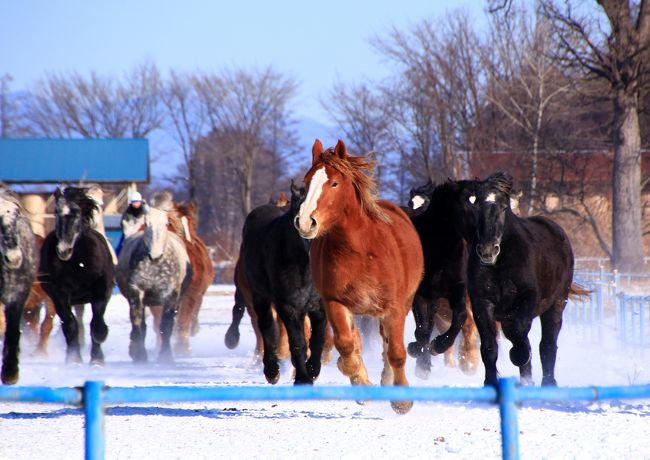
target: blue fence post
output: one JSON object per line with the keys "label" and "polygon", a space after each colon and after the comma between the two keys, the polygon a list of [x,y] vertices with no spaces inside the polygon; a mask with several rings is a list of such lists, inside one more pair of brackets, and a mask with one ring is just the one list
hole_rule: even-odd
{"label": "blue fence post", "polygon": [[104,460],[105,454],[104,423],[104,397],[103,393],[104,389],[104,382],[100,381],[88,381],[84,383],[83,392],[83,403],[85,418],[85,460]]}
{"label": "blue fence post", "polygon": [[505,460],[519,460],[519,434],[516,404],[517,400],[516,393],[516,386],[517,380],[511,377],[509,378],[501,378],[498,382],[498,398],[501,422],[502,446],[502,458]]}

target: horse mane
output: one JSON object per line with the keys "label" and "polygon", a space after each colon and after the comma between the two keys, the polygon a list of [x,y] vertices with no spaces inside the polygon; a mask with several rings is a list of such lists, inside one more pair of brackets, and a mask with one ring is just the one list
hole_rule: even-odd
{"label": "horse mane", "polygon": [[168,191],[161,191],[163,192],[158,192],[152,197],[151,202],[151,206],[152,206],[161,210],[169,212],[173,209],[173,195]]}
{"label": "horse mane", "polygon": [[19,208],[22,213],[27,213],[23,205],[22,201],[17,193],[10,189],[4,182],[0,182],[0,199],[12,202],[14,204]]}
{"label": "horse mane", "polygon": [[92,226],[92,222],[94,217],[94,213],[99,210],[98,204],[93,198],[89,196],[87,188],[68,186],[63,191],[63,196],[65,200],[75,203],[81,210],[82,221],[85,226]]}
{"label": "horse mane", "polygon": [[372,218],[382,221],[386,223],[390,223],[390,219],[383,209],[379,206],[377,188],[373,175],[375,167],[375,163],[364,156],[351,156],[346,154],[344,158],[340,158],[335,152],[334,148],[329,148],[320,156],[319,161],[334,168],[345,176],[349,177],[352,181],[360,201],[362,209]]}
{"label": "horse mane", "polygon": [[511,195],[513,184],[513,178],[506,172],[499,171],[494,173],[487,178],[486,182],[489,186],[494,188],[505,195],[508,199]]}

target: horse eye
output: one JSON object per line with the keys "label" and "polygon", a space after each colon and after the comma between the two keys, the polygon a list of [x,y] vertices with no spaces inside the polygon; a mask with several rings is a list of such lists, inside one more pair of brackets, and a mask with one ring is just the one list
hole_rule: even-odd
{"label": "horse eye", "polygon": [[475,195],[471,195],[469,198],[469,202],[472,204],[474,204],[476,201],[476,197]]}
{"label": "horse eye", "polygon": [[338,181],[337,183],[336,181],[332,183],[332,188],[334,188],[338,186]]}

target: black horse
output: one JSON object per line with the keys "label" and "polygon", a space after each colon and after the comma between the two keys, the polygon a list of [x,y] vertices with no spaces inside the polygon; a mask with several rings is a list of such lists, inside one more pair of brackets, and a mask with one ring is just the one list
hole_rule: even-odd
{"label": "black horse", "polygon": [[485,369],[485,384],[497,385],[497,348],[495,321],[500,321],[504,335],[512,344],[509,360],[520,369],[520,379],[523,384],[532,384],[531,349],[528,336],[534,317],[540,316],[542,336],[539,348],[543,372],[542,385],[557,385],[554,374],[558,336],[562,323],[562,316],[569,294],[584,294],[584,290],[572,284],[574,260],[570,242],[562,228],[550,219],[539,216],[519,219],[510,209],[510,195],[512,188],[512,179],[507,173],[499,172],[476,184],[476,193],[469,196],[464,205],[466,215],[474,215],[462,225],[474,220],[474,225],[465,228],[471,240],[468,268],[469,291],[475,319],[481,339],[481,354]]}
{"label": "black horse", "polygon": [[[425,379],[431,368],[431,356],[444,352],[451,346],[467,319],[466,291],[467,281],[467,250],[463,236],[455,225],[454,216],[455,204],[460,202],[466,183],[449,181],[437,186],[430,181],[423,186],[411,190],[411,206],[420,204],[414,211],[407,211],[420,237],[425,261],[425,272],[413,302],[413,313],[416,325],[415,334],[416,341],[409,344],[407,349],[410,355],[416,358],[416,372]],[[452,315],[451,322],[447,329],[430,342],[435,320],[443,299],[448,302]],[[463,371],[470,372],[476,369],[467,356]]]}
{"label": "black horse", "polygon": [[112,256],[103,236],[92,228],[92,220],[97,207],[96,202],[88,196],[86,188],[66,187],[63,192],[57,188],[55,195],[56,204],[55,217],[55,230],[48,234],[41,249],[41,257],[38,277],[43,289],[54,303],[56,312],[60,319],[67,345],[66,361],[71,362],[81,362],[79,338],[77,321],[72,311],[72,306],[88,303],[92,304],[91,337],[91,364],[103,364],[104,358],[101,346],[108,334],[108,328],[104,320],[104,313],[114,285],[114,268]]}
{"label": "black horse", "polygon": [[19,365],[18,361],[20,333],[20,323],[25,302],[29,294],[36,273],[37,253],[35,243],[35,238],[18,197],[0,185],[0,301],[4,306],[4,311],[6,327],[4,342],[1,379],[4,384],[15,384],[19,378]]}
{"label": "black horse", "polygon": [[[274,384],[279,380],[278,358],[276,353],[278,340],[271,304],[275,305],[276,311],[286,327],[290,346],[292,363],[295,369],[295,384],[311,384],[320,373],[326,326],[326,316],[319,294],[313,284],[309,263],[309,249],[307,241],[300,237],[293,224],[293,220],[298,211],[303,193],[291,183],[292,196],[289,209],[283,209],[269,203],[253,210],[246,219],[243,230],[242,253],[244,261],[246,279],[252,293],[254,309],[258,317],[258,324],[264,340],[264,373],[267,381]],[[304,321],[307,314],[311,322],[312,334],[309,343],[311,354],[307,360],[307,344],[304,333]]]}

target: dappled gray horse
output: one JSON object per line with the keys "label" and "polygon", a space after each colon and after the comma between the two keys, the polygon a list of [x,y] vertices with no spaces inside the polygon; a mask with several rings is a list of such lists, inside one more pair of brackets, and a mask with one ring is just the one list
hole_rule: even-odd
{"label": "dappled gray horse", "polygon": [[25,215],[18,197],[3,187],[0,187],[0,301],[4,306],[4,313],[6,322],[1,379],[4,384],[15,384],[19,377],[18,359],[20,334],[20,320],[24,306],[36,274],[37,253],[35,247],[35,238],[28,220]]}
{"label": "dappled gray horse", "polygon": [[162,342],[159,361],[172,361],[170,339],[181,295],[187,288],[191,280],[191,268],[184,244],[178,236],[168,229],[168,217],[166,211],[150,207],[145,212],[144,230],[140,230],[126,238],[119,256],[116,279],[120,290],[129,302],[132,327],[129,349],[129,353],[134,362],[147,362],[147,354],[144,344],[146,329],[144,318],[144,307],[163,305],[163,314],[160,326]]}

